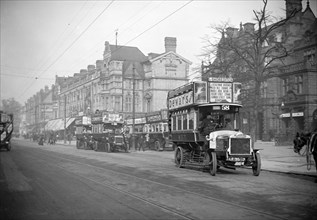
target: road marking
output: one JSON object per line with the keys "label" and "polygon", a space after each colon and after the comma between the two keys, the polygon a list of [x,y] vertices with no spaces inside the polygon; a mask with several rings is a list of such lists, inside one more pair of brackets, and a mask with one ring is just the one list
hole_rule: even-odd
{"label": "road marking", "polygon": [[15,163],[12,159],[9,152],[5,154],[0,154],[1,160],[1,165],[3,168],[4,175],[7,183],[9,191],[13,192],[20,191],[18,192],[25,191],[31,191],[32,187],[28,184],[28,181],[26,177],[19,170]]}

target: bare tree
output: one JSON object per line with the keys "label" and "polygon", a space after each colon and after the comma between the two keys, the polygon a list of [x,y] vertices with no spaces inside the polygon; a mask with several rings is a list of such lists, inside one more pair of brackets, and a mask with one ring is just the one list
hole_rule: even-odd
{"label": "bare tree", "polygon": [[246,99],[250,103],[251,127],[251,134],[255,140],[256,136],[258,117],[258,113],[262,110],[261,99],[261,84],[271,77],[276,76],[276,67],[282,64],[285,57],[291,55],[292,51],[290,44],[290,39],[283,28],[287,22],[295,16],[298,11],[294,10],[289,16],[276,22],[273,21],[273,17],[268,13],[267,8],[268,0],[263,0],[263,8],[259,11],[253,11],[255,23],[246,23],[243,28],[241,23],[239,29],[229,27],[228,22],[222,24],[218,26],[211,26],[212,30],[221,34],[221,38],[217,43],[213,43],[208,39],[203,55],[214,55],[213,63],[209,66],[208,71],[202,73],[205,79],[210,76],[215,76],[219,75],[232,77],[236,80],[241,82],[246,92]]}

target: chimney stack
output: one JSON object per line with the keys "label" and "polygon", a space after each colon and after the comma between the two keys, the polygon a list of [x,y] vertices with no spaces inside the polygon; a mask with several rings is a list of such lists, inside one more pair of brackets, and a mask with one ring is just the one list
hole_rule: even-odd
{"label": "chimney stack", "polygon": [[172,51],[176,53],[176,38],[174,37],[165,37],[165,53],[170,52],[168,51]]}

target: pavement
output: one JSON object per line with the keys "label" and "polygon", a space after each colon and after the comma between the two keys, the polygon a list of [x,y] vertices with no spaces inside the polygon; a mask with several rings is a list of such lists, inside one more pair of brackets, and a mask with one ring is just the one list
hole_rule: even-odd
{"label": "pavement", "polygon": [[[298,154],[293,151],[293,146],[275,146],[274,142],[268,142],[256,141],[255,144],[255,149],[260,149],[261,163],[261,170],[273,172],[287,173],[292,174],[304,175],[317,177],[317,173],[315,163],[312,156],[312,164],[310,170],[307,169],[306,157]],[[76,141],[72,141],[70,145],[69,142],[64,143],[64,141],[57,141],[56,145],[57,144],[72,146],[76,145]]]}

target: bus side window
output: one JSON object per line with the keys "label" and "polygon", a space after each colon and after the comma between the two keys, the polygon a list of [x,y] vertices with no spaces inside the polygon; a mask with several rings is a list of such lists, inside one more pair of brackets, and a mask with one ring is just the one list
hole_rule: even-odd
{"label": "bus side window", "polygon": [[183,114],[183,130],[187,130],[187,114]]}

